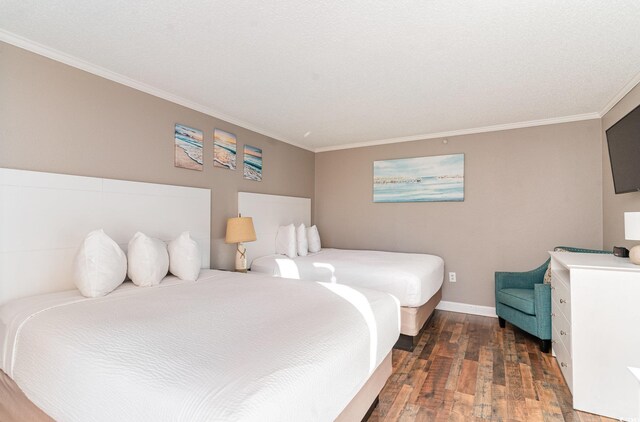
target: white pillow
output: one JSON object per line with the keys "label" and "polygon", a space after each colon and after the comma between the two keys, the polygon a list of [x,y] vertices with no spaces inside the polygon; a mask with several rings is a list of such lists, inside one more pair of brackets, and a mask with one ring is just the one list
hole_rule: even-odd
{"label": "white pillow", "polygon": [[297,253],[300,256],[308,256],[308,246],[307,233],[306,228],[304,224],[300,224],[296,229],[296,233]]}
{"label": "white pillow", "polygon": [[286,226],[280,226],[277,233],[276,240],[276,253],[286,255],[290,258],[295,258],[297,253],[295,228],[293,224],[290,224]]}
{"label": "white pillow", "polygon": [[138,231],[129,242],[127,255],[128,261],[128,274],[133,283],[139,286],[149,286],[158,285],[168,272],[169,260],[166,244],[161,240],[149,237]]}
{"label": "white pillow", "polygon": [[174,275],[183,280],[195,280],[198,278],[201,266],[201,255],[198,243],[191,239],[189,232],[183,232],[180,236],[168,243],[169,267],[169,271]]}
{"label": "white pillow", "polygon": [[321,251],[321,243],[319,233],[316,225],[311,226],[307,230],[308,248],[309,252],[314,253]]}
{"label": "white pillow", "polygon": [[90,297],[97,297],[106,295],[118,287],[125,280],[127,269],[127,258],[118,244],[114,241],[101,229],[90,232],[83,241],[74,259],[74,280],[75,284],[83,296]]}

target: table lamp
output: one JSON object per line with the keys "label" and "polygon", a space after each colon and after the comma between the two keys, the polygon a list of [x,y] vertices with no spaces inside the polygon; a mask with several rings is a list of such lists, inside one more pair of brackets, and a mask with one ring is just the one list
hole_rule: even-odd
{"label": "table lamp", "polygon": [[[640,212],[624,212],[625,232],[625,240],[640,240]],[[630,249],[629,256],[630,262],[640,266],[640,245],[636,245]]]}
{"label": "table lamp", "polygon": [[238,217],[228,218],[225,241],[227,243],[237,243],[237,249],[235,263],[235,270],[238,272],[247,272],[246,248],[241,244],[244,242],[256,241],[256,235],[252,219],[251,217],[242,217],[239,215]]}

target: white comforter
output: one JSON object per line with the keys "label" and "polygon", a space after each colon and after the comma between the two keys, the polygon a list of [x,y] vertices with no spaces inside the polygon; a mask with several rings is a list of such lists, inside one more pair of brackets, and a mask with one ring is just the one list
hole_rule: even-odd
{"label": "white comforter", "polygon": [[399,299],[401,306],[418,307],[426,303],[442,286],[444,274],[444,260],[436,255],[359,250],[323,249],[320,252],[291,259],[283,255],[271,255],[255,259],[251,263],[251,271],[282,277],[338,283],[358,287],[364,287],[390,293]]}
{"label": "white comforter", "polygon": [[340,413],[391,349],[399,334],[399,308],[396,300],[388,294],[343,286],[206,270],[197,282],[180,282],[169,276],[160,286],[147,288],[124,286],[104,298],[86,299],[69,292],[18,301],[0,308],[0,328],[4,331],[2,367],[34,403],[57,421],[73,421],[331,421]]}

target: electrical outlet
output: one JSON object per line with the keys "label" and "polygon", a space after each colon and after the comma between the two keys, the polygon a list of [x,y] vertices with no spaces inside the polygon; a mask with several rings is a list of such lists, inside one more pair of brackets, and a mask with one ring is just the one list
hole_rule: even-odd
{"label": "electrical outlet", "polygon": [[449,281],[452,282],[456,282],[456,273],[454,272],[449,272]]}

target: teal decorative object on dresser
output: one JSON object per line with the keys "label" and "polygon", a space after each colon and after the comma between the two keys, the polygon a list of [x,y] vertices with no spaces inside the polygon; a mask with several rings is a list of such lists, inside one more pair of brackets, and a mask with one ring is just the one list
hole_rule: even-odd
{"label": "teal decorative object on dresser", "polygon": [[[540,347],[542,352],[549,353],[551,342],[551,286],[545,282],[545,275],[549,266],[550,259],[534,270],[523,272],[495,272],[495,291],[496,313],[499,319],[500,327],[505,327],[505,321],[541,339]],[[610,254],[610,251],[595,250],[561,246],[553,249],[557,251]]]}

